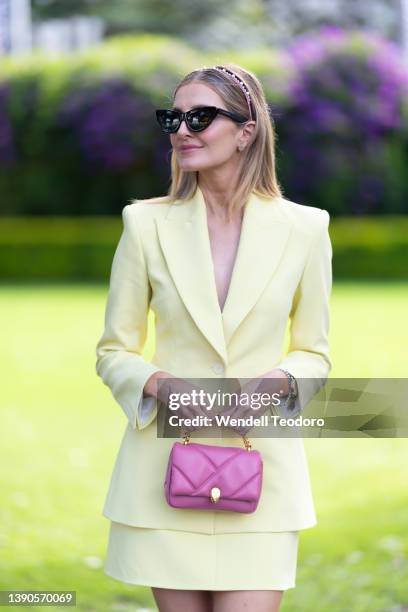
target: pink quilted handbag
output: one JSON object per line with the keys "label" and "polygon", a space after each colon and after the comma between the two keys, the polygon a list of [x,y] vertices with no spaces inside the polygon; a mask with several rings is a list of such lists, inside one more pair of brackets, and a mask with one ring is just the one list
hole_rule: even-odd
{"label": "pink quilted handbag", "polygon": [[250,513],[255,511],[258,505],[262,486],[263,464],[260,452],[252,448],[247,436],[243,436],[245,448],[217,446],[189,442],[190,434],[184,434],[184,442],[175,442],[170,453],[164,484],[165,497],[169,505],[176,508],[240,512],[245,513]]}

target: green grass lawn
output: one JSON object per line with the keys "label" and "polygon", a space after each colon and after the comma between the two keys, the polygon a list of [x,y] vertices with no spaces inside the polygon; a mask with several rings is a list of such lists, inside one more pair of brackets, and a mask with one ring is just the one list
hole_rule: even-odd
{"label": "green grass lawn", "polygon": [[[76,590],[78,610],[97,611],[155,609],[149,588],[126,585],[107,577],[102,570],[109,524],[101,512],[114,461],[126,423],[125,416],[95,372],[95,345],[101,335],[107,287],[78,285],[57,287],[1,287],[2,348],[0,366],[2,374],[1,431],[0,589]],[[318,526],[301,532],[296,587],[284,595],[282,611],[363,612],[406,612],[408,608],[408,444],[406,439],[332,439],[305,439],[318,517]],[[334,377],[405,377],[406,368],[408,284],[336,283],[332,293],[331,350]],[[146,358],[151,356],[154,338],[151,318]]]}

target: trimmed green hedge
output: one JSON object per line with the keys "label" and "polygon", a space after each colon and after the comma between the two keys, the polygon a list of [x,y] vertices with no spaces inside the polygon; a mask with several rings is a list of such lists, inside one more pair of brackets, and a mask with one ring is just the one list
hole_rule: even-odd
{"label": "trimmed green hedge", "polygon": [[[0,219],[0,278],[4,281],[97,281],[108,282],[112,258],[121,233],[122,221],[120,217],[113,217],[41,218],[35,217],[27,218],[9,217]],[[408,218],[397,216],[381,217],[353,217],[331,218],[330,231],[333,248],[333,269],[334,279],[347,278],[408,280]]]}
{"label": "trimmed green hedge", "polygon": [[399,279],[408,281],[408,216],[384,216],[382,217],[348,217],[332,218],[330,224],[330,230],[333,246],[333,273],[335,278]]}

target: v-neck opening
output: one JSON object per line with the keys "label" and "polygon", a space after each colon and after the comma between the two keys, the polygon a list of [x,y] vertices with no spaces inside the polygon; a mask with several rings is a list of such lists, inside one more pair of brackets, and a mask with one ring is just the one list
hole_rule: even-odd
{"label": "v-neck opening", "polygon": [[211,248],[211,243],[209,227],[208,225],[207,208],[203,194],[202,195],[202,202],[204,209],[204,216],[206,227],[206,231],[208,251],[212,267],[212,275],[216,300],[221,317],[224,316],[228,302],[230,298],[232,284],[236,275],[237,266],[242,248],[244,228],[246,221],[249,200],[244,208],[244,212],[241,225],[238,245],[235,256],[226,296],[222,310],[218,297],[217,285],[215,271],[215,266]]}

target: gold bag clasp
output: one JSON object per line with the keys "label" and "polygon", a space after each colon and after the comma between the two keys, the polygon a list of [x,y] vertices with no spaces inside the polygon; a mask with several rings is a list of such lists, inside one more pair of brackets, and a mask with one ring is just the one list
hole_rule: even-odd
{"label": "gold bag clasp", "polygon": [[216,503],[219,501],[221,493],[220,489],[217,487],[212,487],[211,489],[210,496],[211,502]]}

